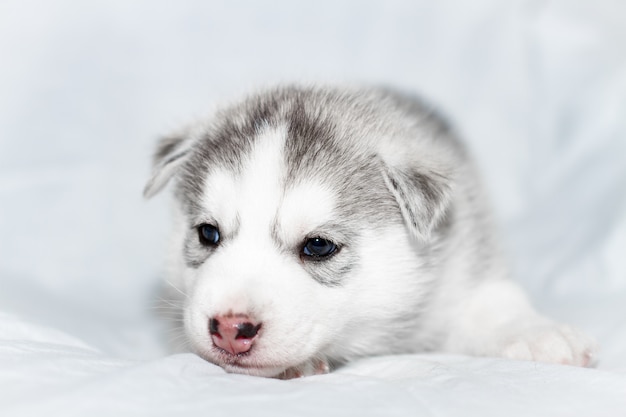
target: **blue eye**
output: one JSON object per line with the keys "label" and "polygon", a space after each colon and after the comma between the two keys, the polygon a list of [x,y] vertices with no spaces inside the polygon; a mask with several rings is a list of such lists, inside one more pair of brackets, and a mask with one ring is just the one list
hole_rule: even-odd
{"label": "blue eye", "polygon": [[318,237],[308,239],[303,246],[302,253],[306,256],[314,258],[322,258],[327,257],[333,254],[337,250],[337,246],[332,242],[328,240]]}
{"label": "blue eye", "polygon": [[215,226],[208,224],[203,224],[198,227],[199,240],[203,245],[208,246],[214,246],[218,244],[220,240],[220,235],[219,230]]}

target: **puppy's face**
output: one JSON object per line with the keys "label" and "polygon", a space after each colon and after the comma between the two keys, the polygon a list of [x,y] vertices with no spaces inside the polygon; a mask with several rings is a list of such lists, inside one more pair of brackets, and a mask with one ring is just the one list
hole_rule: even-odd
{"label": "puppy's face", "polygon": [[[188,230],[183,243],[185,264],[188,269],[186,286],[190,299],[185,311],[186,330],[193,347],[201,356],[232,371],[268,376],[275,375],[314,356],[336,336],[327,321],[335,321],[338,329],[342,327],[341,307],[346,293],[336,288],[358,267],[355,231],[339,223],[337,193],[320,177],[288,182],[284,151],[286,131],[280,128],[269,128],[259,133],[238,169],[226,166],[216,167],[205,174],[202,193],[192,197],[193,213],[186,220]],[[237,333],[249,323],[256,330],[246,335]]]}
{"label": "puppy's face", "polygon": [[[371,147],[350,145],[354,135],[364,133],[337,129],[318,117],[307,119],[301,109],[292,106],[291,116],[259,121],[258,117],[240,118],[244,123],[236,124],[231,116],[219,127],[202,131],[201,135],[188,134],[179,140],[164,140],[158,157],[162,161],[147,189],[149,195],[175,172],[177,209],[173,247],[175,279],[188,296],[184,310],[185,331],[192,347],[202,357],[223,367],[228,371],[270,377],[314,362],[341,361],[357,356],[401,351],[402,336],[415,324],[412,314],[427,289],[425,274],[420,278],[422,263],[419,254],[425,247],[406,224],[407,217],[397,194],[406,194],[407,179],[391,170]],[[427,193],[422,193],[423,204],[437,204],[426,200]],[[420,175],[421,186],[426,188],[425,177]]]}

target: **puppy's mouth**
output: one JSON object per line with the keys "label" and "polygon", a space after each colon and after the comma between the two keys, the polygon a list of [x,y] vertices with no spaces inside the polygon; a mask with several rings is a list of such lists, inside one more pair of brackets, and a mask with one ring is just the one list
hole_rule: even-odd
{"label": "puppy's mouth", "polygon": [[214,345],[207,351],[201,352],[197,352],[202,358],[221,367],[230,373],[234,373],[266,377],[272,377],[282,373],[290,366],[288,365],[279,364],[273,363],[266,363],[259,359],[254,347],[251,350],[234,355]]}
{"label": "puppy's mouth", "polygon": [[217,362],[221,366],[225,365],[239,367],[243,368],[258,367],[251,358],[254,354],[252,353],[252,349],[248,351],[240,353],[234,354],[229,353],[218,347],[214,345],[211,350],[212,354],[211,362]]}
{"label": "puppy's mouth", "polygon": [[255,376],[268,377],[274,377],[284,372],[289,366],[284,366],[268,365],[257,363],[247,363],[236,358],[226,362],[219,363],[217,364],[230,373],[242,374]]}

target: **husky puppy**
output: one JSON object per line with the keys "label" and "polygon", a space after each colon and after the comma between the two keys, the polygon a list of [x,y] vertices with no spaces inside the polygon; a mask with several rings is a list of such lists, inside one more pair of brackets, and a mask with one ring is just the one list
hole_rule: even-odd
{"label": "husky puppy", "polygon": [[284,378],[327,372],[340,364],[365,356],[437,351],[589,366],[596,348],[593,341],[570,327],[556,323],[535,312],[520,289],[512,282],[497,245],[481,184],[467,153],[446,123],[418,100],[386,89],[309,88],[288,86],[258,93],[220,111],[208,120],[161,141],[155,154],[153,174],[144,191],[150,198],[174,178],[175,213],[168,279],[183,293],[184,332],[194,352],[229,372]]}

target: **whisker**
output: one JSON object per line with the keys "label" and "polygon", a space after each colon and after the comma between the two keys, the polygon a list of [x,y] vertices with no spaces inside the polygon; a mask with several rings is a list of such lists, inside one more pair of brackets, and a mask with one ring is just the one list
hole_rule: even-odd
{"label": "whisker", "polygon": [[183,328],[182,324],[184,324],[184,319],[180,318],[177,318],[172,317],[168,318],[165,319],[168,319],[169,324],[175,324],[172,328],[165,330],[169,333],[176,332],[174,331],[179,331]]}
{"label": "whisker", "polygon": [[156,308],[151,308],[148,310],[153,311],[159,313],[167,313],[178,314],[182,314],[183,309],[181,308],[174,308],[172,307],[168,308],[164,308],[154,307]]}
{"label": "whisker", "polygon": [[181,305],[185,304],[181,302],[179,303],[176,302],[179,300],[168,300],[160,297],[154,302],[159,303],[159,304],[156,305],[159,306],[166,307],[161,304],[162,305],[158,305],[161,303],[163,303],[168,306],[178,308],[183,306]]}
{"label": "whisker", "polygon": [[188,295],[176,286],[170,281],[168,280],[166,280],[164,281],[179,293],[185,297],[186,298],[188,298]]}
{"label": "whisker", "polygon": [[182,334],[170,339],[169,343],[173,350],[175,351],[179,351],[184,348],[185,350],[189,350],[190,346],[188,339],[187,340],[186,335]]}
{"label": "whisker", "polygon": [[169,312],[165,313],[159,313],[157,316],[170,321],[177,321],[182,322],[184,318],[182,315]]}
{"label": "whisker", "polygon": [[173,305],[156,305],[147,307],[153,310],[159,310],[157,309],[164,310],[172,310],[170,311],[182,310],[183,306]]}

